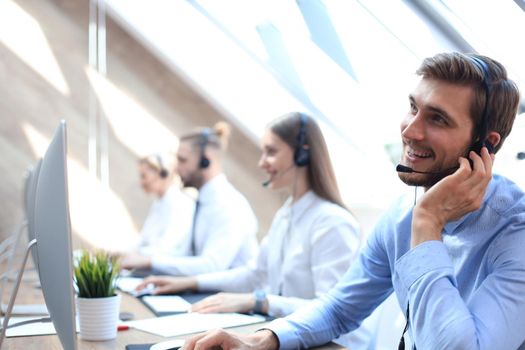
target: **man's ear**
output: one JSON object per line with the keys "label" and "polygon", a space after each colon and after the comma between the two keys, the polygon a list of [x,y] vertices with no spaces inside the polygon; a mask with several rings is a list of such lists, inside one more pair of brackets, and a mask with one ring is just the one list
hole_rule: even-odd
{"label": "man's ear", "polygon": [[499,133],[494,131],[492,131],[487,134],[486,140],[492,144],[494,148],[500,143],[501,137]]}

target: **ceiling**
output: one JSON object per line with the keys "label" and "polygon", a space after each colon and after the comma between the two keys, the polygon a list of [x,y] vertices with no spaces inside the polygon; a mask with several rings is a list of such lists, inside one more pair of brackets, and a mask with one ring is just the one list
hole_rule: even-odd
{"label": "ceiling", "polygon": [[[110,15],[138,38],[170,67],[207,98],[232,122],[236,124],[257,142],[267,123],[276,117],[293,110],[303,111],[315,116],[323,127],[343,193],[350,205],[383,208],[405,188],[397,178],[394,165],[399,147],[399,123],[407,108],[407,96],[415,84],[414,72],[423,58],[444,51],[479,52],[497,59],[507,67],[511,76],[525,92],[525,47],[522,43],[525,30],[525,7],[522,0],[478,1],[471,0],[411,1],[301,0],[247,0],[127,1],[107,0],[106,5]],[[522,104],[515,130],[498,156],[496,170],[508,176],[525,188],[525,161],[517,161],[516,153],[525,150],[525,103]]]}

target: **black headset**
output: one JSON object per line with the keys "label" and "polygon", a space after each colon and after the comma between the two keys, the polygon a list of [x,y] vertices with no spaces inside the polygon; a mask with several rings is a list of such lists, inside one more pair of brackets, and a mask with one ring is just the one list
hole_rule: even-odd
{"label": "black headset", "polygon": [[488,111],[490,92],[491,88],[488,80],[491,75],[489,69],[487,65],[482,59],[475,56],[467,56],[471,61],[474,64],[482,71],[483,75],[483,79],[481,83],[483,88],[485,92],[485,103],[478,128],[478,140],[475,141],[471,147],[471,150],[475,151],[476,153],[480,154],[482,147],[486,147],[490,153],[494,153],[494,146],[486,139],[488,132]]}
{"label": "black headset", "polygon": [[306,142],[306,137],[307,117],[303,113],[299,113],[300,120],[300,124],[299,131],[297,138],[297,144],[294,151],[294,162],[296,166],[301,167],[308,165],[310,162],[310,151]]}
{"label": "black headset", "polygon": [[159,174],[161,178],[164,178],[168,177],[169,173],[167,169],[163,167],[162,157],[158,154],[156,154],[156,159],[158,163],[159,167]]}
{"label": "black headset", "polygon": [[208,128],[204,128],[206,129],[203,129],[200,135],[200,143],[199,141],[200,149],[200,153],[199,168],[204,169],[208,168],[210,165],[210,160],[206,157],[205,152],[206,147],[209,141],[209,136],[210,138],[211,130]]}

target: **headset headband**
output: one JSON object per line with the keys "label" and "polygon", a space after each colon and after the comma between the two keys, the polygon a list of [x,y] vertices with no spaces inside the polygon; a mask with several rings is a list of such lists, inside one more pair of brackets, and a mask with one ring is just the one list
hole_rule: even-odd
{"label": "headset headband", "polygon": [[466,56],[470,58],[471,62],[475,65],[482,71],[483,77],[481,84],[485,92],[485,104],[481,115],[481,119],[478,128],[478,133],[480,141],[483,142],[488,134],[488,111],[490,92],[490,85],[488,79],[491,77],[489,69],[486,63],[481,59],[475,56]]}
{"label": "headset headband", "polygon": [[300,120],[299,131],[297,138],[297,144],[294,153],[294,164],[300,167],[308,165],[310,161],[310,151],[306,142],[306,130],[308,118],[303,113],[299,113]]}
{"label": "headset headband", "polygon": [[155,157],[159,166],[159,174],[161,178],[166,178],[169,174],[168,170],[164,167],[162,159],[163,158],[159,155],[161,154],[155,154]]}

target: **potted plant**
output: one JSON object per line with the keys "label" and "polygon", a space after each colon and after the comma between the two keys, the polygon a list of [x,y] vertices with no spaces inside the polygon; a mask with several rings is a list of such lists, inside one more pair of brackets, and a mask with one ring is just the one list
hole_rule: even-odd
{"label": "potted plant", "polygon": [[86,340],[107,340],[116,338],[121,296],[116,293],[116,283],[119,272],[119,266],[115,257],[103,252],[90,253],[89,251],[84,250],[77,259],[74,269],[74,279],[77,289],[77,312],[79,316],[79,320],[80,336]]}

